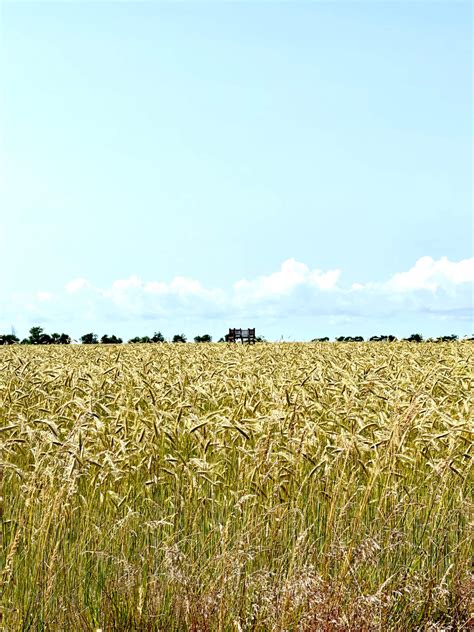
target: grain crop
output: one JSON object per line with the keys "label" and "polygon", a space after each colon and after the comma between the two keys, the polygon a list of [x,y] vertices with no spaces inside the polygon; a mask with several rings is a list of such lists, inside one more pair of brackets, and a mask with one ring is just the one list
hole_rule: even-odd
{"label": "grain crop", "polygon": [[473,623],[473,581],[470,572],[472,521],[473,342],[449,343],[264,343],[251,346],[216,344],[99,345],[56,347],[13,346],[0,349],[1,533],[0,630],[102,631],[327,630],[467,630]]}

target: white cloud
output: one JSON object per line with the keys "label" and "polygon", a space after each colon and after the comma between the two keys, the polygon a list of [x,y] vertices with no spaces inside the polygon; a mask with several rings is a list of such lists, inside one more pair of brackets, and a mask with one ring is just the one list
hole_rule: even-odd
{"label": "white cloud", "polygon": [[175,277],[169,286],[169,290],[181,296],[192,295],[196,296],[205,294],[206,293],[203,287],[200,282],[195,280],[183,277]]}
{"label": "white cloud", "polygon": [[128,290],[136,288],[142,288],[143,282],[136,276],[132,276],[127,279],[117,280],[112,283],[112,290],[111,288],[112,293],[117,292],[117,293],[130,291]]}
{"label": "white cloud", "polygon": [[53,294],[49,292],[41,291],[40,291],[36,293],[36,297],[38,301],[43,302],[51,300],[53,298]]}
{"label": "white cloud", "polygon": [[5,322],[18,322],[26,310],[35,316],[38,322],[52,320],[66,323],[73,319],[110,321],[190,318],[203,319],[281,319],[295,316],[335,318],[398,317],[416,313],[435,318],[466,320],[472,317],[472,292],[474,285],[474,258],[453,262],[445,257],[435,260],[430,257],[422,257],[410,269],[396,273],[384,282],[378,283],[369,281],[342,285],[340,270],[310,269],[307,264],[288,258],[276,272],[250,279],[242,279],[227,288],[207,288],[198,280],[188,277],[178,276],[171,280],[144,280],[137,276],[116,280],[108,287],[96,287],[88,279],[76,278],[66,284],[63,292],[52,293],[44,291],[34,294],[22,293],[0,300],[0,308]]}
{"label": "white cloud", "polygon": [[465,259],[458,262],[451,262],[445,256],[435,262],[430,256],[426,256],[419,259],[411,269],[406,272],[397,273],[386,284],[386,289],[396,292],[405,292],[420,289],[425,289],[434,292],[441,288],[446,288],[466,283],[474,283],[474,257],[469,259]]}
{"label": "white cloud", "polygon": [[166,294],[168,291],[168,285],[163,282],[152,281],[145,284],[144,287],[144,291],[148,293],[155,294]]}
{"label": "white cloud", "polygon": [[68,294],[73,294],[83,289],[91,287],[90,283],[86,279],[82,278],[77,278],[72,280],[66,284],[65,289]]}
{"label": "white cloud", "polygon": [[250,302],[259,302],[272,297],[272,299],[289,295],[297,288],[305,287],[325,291],[335,289],[340,275],[340,270],[333,270],[326,272],[316,269],[311,271],[307,265],[292,258],[281,263],[280,270],[267,276],[262,276],[250,281],[244,279],[237,282],[233,285],[236,302],[241,305]]}
{"label": "white cloud", "polygon": [[132,276],[127,279],[115,280],[110,288],[104,289],[95,288],[96,292],[117,305],[124,307],[128,306],[134,312],[137,308],[149,311],[155,309],[162,313],[168,310],[172,311],[180,306],[186,306],[187,309],[191,303],[195,308],[200,303],[207,303],[218,302],[219,298],[222,293],[220,290],[208,290],[197,280],[191,278],[180,276],[175,277],[168,283],[161,281],[144,281],[136,276]]}
{"label": "white cloud", "polygon": [[318,270],[313,271],[310,275],[310,285],[313,285],[317,287],[321,290],[328,290],[335,289],[341,274],[341,272],[338,268],[334,270],[331,270],[325,273],[323,273]]}

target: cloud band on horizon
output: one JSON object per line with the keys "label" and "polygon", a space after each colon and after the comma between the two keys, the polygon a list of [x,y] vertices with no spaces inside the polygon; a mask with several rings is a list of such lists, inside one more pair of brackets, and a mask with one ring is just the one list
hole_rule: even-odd
{"label": "cloud band on horizon", "polygon": [[455,262],[443,257],[437,260],[426,256],[421,258],[407,271],[397,272],[384,282],[367,281],[346,286],[341,283],[341,270],[310,269],[307,265],[292,258],[285,260],[277,271],[251,279],[241,279],[228,288],[207,288],[199,280],[178,276],[167,282],[159,280],[146,281],[137,276],[115,280],[109,287],[101,288],[84,278],[73,279],[59,292],[42,290],[33,295],[17,294],[4,305],[4,318],[13,321],[18,313],[26,311],[35,320],[105,319],[110,321],[168,319],[192,315],[198,318],[222,319],[233,318],[283,318],[291,316],[310,316],[387,317],[410,313],[426,314],[443,319],[449,318],[458,321],[467,321],[472,318],[474,275],[474,257]]}

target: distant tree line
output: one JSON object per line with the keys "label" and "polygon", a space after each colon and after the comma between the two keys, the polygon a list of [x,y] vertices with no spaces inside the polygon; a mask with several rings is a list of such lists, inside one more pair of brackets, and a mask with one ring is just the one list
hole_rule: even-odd
{"label": "distant tree line", "polygon": [[[62,345],[69,344],[73,341],[67,333],[57,333],[47,334],[40,326],[33,326],[29,332],[29,337],[21,340],[14,334],[0,334],[0,345],[22,344],[27,345]],[[101,337],[91,332],[83,335],[79,339],[82,344],[123,344],[123,339],[114,335],[105,334]],[[167,342],[161,332],[156,332],[152,336],[134,337],[127,341],[131,344],[158,343]],[[377,335],[366,339],[370,342],[394,342],[398,340],[394,335]],[[449,342],[459,340],[457,335],[453,334],[432,338],[428,338],[425,342]],[[364,338],[360,336],[340,336],[335,338],[335,342],[364,342]],[[416,333],[400,340],[411,342],[420,343],[424,341],[422,334]],[[194,337],[194,343],[212,343],[212,336],[205,334]],[[187,343],[187,338],[185,333],[173,335],[170,342],[175,343]],[[330,337],[313,338],[312,342],[330,342]],[[257,342],[265,342],[265,338],[260,336],[256,338]],[[225,342],[224,338],[220,338],[218,342]],[[474,340],[474,337],[468,337],[467,340]]]}
{"label": "distant tree line", "polygon": [[[0,345],[10,345],[14,344],[35,345],[69,344],[73,341],[69,335],[62,333],[55,333],[49,334],[44,332],[43,328],[36,326],[30,329],[28,338],[21,340],[14,334],[0,334]],[[83,335],[79,339],[82,344],[123,344],[123,339],[115,335],[104,334],[100,339],[97,334],[91,332]],[[165,338],[161,332],[155,332],[153,336],[134,337],[127,342],[131,344],[142,343],[162,343],[166,342]],[[212,342],[212,338],[208,333],[194,338],[194,343],[207,343]],[[173,335],[171,342],[176,343],[187,343],[187,338],[184,333]]]}
{"label": "distant tree line", "polygon": [[68,334],[62,333],[61,334],[57,333],[48,334],[40,327],[36,326],[29,329],[30,336],[21,340],[14,334],[0,334],[0,345],[21,344],[33,344],[37,345],[40,344],[44,345],[59,344],[63,345],[71,343],[71,338]]}
{"label": "distant tree line", "polygon": [[[372,336],[366,340],[370,342],[394,342],[398,340],[394,335],[381,335],[379,336]],[[428,342],[449,342],[458,340],[458,336],[454,334],[450,335],[447,335],[435,338],[429,338],[425,340]],[[364,342],[364,338],[361,336],[341,336],[335,338],[335,342]],[[423,335],[416,333],[400,340],[404,341],[420,343],[424,341]],[[330,340],[327,336],[323,338],[316,338],[311,341],[313,342],[326,342]],[[471,336],[468,340],[474,340]]]}

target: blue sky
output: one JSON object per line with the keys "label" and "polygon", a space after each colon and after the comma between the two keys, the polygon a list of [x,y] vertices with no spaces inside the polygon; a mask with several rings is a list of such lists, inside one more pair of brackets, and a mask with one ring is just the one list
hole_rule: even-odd
{"label": "blue sky", "polygon": [[21,336],[34,324],[78,336],[88,331],[116,333],[125,337],[152,332],[223,335],[229,326],[254,326],[269,339],[305,340],[317,336],[426,333],[471,333],[474,273],[472,207],[472,5],[467,2],[285,2],[29,2],[4,0],[0,6],[0,179],[0,332],[14,326]]}

